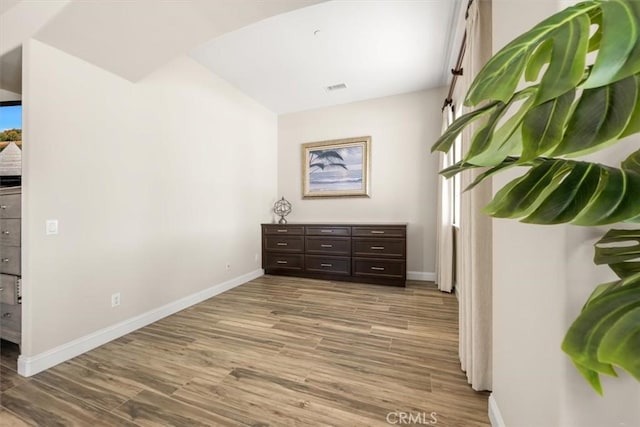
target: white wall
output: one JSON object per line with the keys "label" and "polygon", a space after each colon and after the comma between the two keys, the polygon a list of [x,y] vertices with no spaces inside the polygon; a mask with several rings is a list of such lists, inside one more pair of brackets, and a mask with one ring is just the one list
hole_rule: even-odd
{"label": "white wall", "polygon": [[16,93],[3,89],[0,88],[0,101],[17,101],[21,100],[21,94]]}
{"label": "white wall", "polygon": [[[441,106],[445,96],[444,88],[382,98],[279,116],[278,123],[278,195],[283,196],[293,204],[293,213],[287,218],[293,222],[316,221],[339,222],[408,222],[408,272],[418,272],[409,277],[433,280],[435,260],[435,240],[437,156],[430,154],[430,147],[439,136],[441,125]],[[311,142],[371,135],[371,198],[302,199],[301,178],[301,144]]]}
{"label": "white wall", "polygon": [[[603,378],[604,397],[598,396],[579,375],[560,348],[563,336],[595,285],[615,278],[606,267],[595,267],[592,262],[594,242],[603,234],[607,227],[597,229],[572,226],[533,226],[507,220],[493,220],[494,272],[493,303],[493,397],[506,426],[512,427],[555,426],[561,427],[640,426],[640,385],[622,370],[618,379]],[[493,0],[493,44],[494,52],[541,20],[567,5],[555,0]],[[640,140],[636,135],[627,143],[592,158],[601,162],[616,165],[630,147],[637,147]],[[495,191],[508,181],[507,176],[499,176],[493,179]]]}
{"label": "white wall", "polygon": [[[133,83],[32,39],[24,48],[24,83],[25,123],[23,227],[24,328],[23,358],[37,355],[60,345],[246,273],[259,270],[260,222],[270,219],[270,208],[276,196],[277,117],[188,57],[180,57],[138,83]],[[45,219],[59,219],[59,235],[45,236]],[[110,297],[114,292],[121,292],[121,307],[111,308]]]}

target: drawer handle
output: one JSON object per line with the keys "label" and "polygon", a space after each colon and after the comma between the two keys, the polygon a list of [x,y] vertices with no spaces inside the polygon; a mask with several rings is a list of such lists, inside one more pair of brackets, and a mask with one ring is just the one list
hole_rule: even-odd
{"label": "drawer handle", "polygon": [[0,209],[7,209],[7,205],[0,205]]}
{"label": "drawer handle", "polygon": [[379,271],[383,271],[386,269],[382,267],[371,267],[371,270]]}
{"label": "drawer handle", "polygon": [[320,266],[323,267],[331,268],[332,266],[332,264],[328,263],[321,263]]}
{"label": "drawer handle", "polygon": [[321,230],[321,233],[333,233],[333,230]]}
{"label": "drawer handle", "polygon": [[369,233],[374,234],[385,234],[385,231],[375,230],[373,230]]}
{"label": "drawer handle", "polygon": [[10,235],[10,231],[6,230],[5,230],[1,232],[3,233],[2,234],[6,235]]}
{"label": "drawer handle", "polygon": [[9,258],[4,258],[3,257],[2,262],[7,263],[10,261]]}
{"label": "drawer handle", "polygon": [[321,244],[320,246],[323,248],[331,248],[334,246],[330,244]]}
{"label": "drawer handle", "polygon": [[278,259],[277,264],[286,264],[289,262],[285,261],[279,260]]}
{"label": "drawer handle", "polygon": [[369,248],[372,250],[384,250],[384,246],[373,246]]}
{"label": "drawer handle", "polygon": [[0,292],[4,290],[4,288],[0,287]]}
{"label": "drawer handle", "polygon": [[277,232],[280,233],[286,233],[289,231],[286,229],[278,229]]}
{"label": "drawer handle", "polygon": [[284,242],[279,242],[278,241],[277,246],[287,246],[288,244]]}
{"label": "drawer handle", "polygon": [[5,313],[1,316],[4,318],[11,318],[12,316],[12,314],[10,313]]}

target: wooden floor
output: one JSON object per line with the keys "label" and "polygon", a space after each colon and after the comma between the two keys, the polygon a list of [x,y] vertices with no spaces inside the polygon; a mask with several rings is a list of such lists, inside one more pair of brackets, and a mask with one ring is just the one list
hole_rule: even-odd
{"label": "wooden floor", "polygon": [[[183,311],[30,378],[16,375],[16,346],[3,342],[1,365],[1,400],[0,425],[5,426],[254,426],[387,426],[392,425],[489,426],[487,415],[487,393],[476,393],[468,386],[457,359],[457,304],[455,296],[438,292],[433,285],[413,281],[403,288],[264,276]],[[404,412],[409,423],[400,424]]]}

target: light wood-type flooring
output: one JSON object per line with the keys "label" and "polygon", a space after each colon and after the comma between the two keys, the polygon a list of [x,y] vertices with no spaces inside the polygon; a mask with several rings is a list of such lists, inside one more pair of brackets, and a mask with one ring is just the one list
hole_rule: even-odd
{"label": "light wood-type flooring", "polygon": [[4,426],[241,426],[361,426],[426,425],[466,427],[490,426],[487,416],[487,393],[476,393],[468,386],[457,357],[457,303],[454,295],[440,293],[431,283],[411,282],[404,288],[268,276],[263,276],[27,379],[15,374],[17,347],[3,341],[0,378],[0,425]]}

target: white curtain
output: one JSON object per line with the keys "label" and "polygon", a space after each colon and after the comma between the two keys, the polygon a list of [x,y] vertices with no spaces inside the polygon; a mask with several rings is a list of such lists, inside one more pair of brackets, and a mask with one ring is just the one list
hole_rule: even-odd
{"label": "white curtain", "polygon": [[[492,290],[492,234],[491,219],[479,211],[491,200],[492,195],[490,179],[470,191],[464,192],[461,197],[460,208],[460,219],[459,258],[457,262],[457,282],[459,301],[459,353],[462,369],[466,372],[469,384],[476,390],[491,390],[492,368],[491,364],[492,356],[491,312]],[[490,21],[490,2],[475,0],[470,6],[466,23],[467,44],[463,64],[463,75],[458,81],[456,103],[462,106],[463,99],[473,80],[490,55],[490,34],[486,27]],[[480,170],[464,172],[461,176],[461,189],[465,188],[480,174]],[[474,130],[472,125],[462,133],[462,153],[468,150]],[[463,108],[462,113],[468,111]]]}
{"label": "white curtain", "polygon": [[[437,227],[436,276],[436,280],[439,290],[446,292],[451,292],[453,288],[453,200],[454,196],[453,191],[453,179],[446,179],[439,175],[438,180],[438,204]],[[439,161],[438,170],[443,170],[453,164],[453,154],[451,150],[447,153],[439,153]],[[444,132],[452,121],[452,113],[451,108],[447,106],[443,109],[442,126],[442,132]]]}

